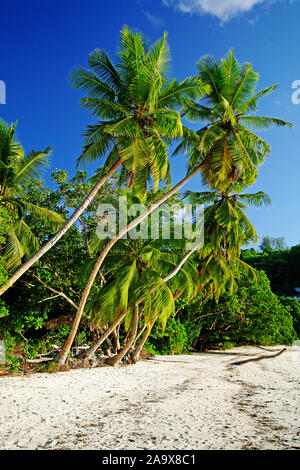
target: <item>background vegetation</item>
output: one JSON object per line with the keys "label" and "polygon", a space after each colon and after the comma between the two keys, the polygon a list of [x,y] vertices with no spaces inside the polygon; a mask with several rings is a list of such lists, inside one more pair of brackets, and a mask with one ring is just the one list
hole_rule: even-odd
{"label": "background vegetation", "polygon": [[[26,361],[55,350],[58,363],[62,367],[70,356],[72,347],[86,345],[89,349],[83,354],[75,353],[78,360],[90,361],[96,352],[106,355],[108,364],[115,365],[125,358],[129,362],[136,362],[144,346],[152,354],[170,354],[247,344],[268,345],[279,343],[291,344],[300,334],[300,307],[298,302],[300,245],[288,249],[281,238],[264,237],[259,250],[242,248],[257,245],[258,237],[246,213],[248,207],[272,203],[270,197],[261,191],[253,194],[246,192],[256,180],[260,166],[270,151],[270,146],[260,135],[260,131],[274,127],[293,127],[290,123],[277,118],[257,116],[259,100],[276,89],[276,84],[257,92],[259,76],[249,63],[239,64],[232,50],[221,60],[205,55],[198,61],[196,74],[179,82],[169,74],[170,53],[166,34],[151,46],[142,36],[125,27],[122,32],[115,66],[105,51],[96,49],[88,56],[89,69],[78,68],[71,77],[72,86],[87,93],[80,105],[92,113],[97,121],[86,128],[83,150],[76,163],[83,164],[105,157],[105,161],[91,178],[80,169],[71,178],[61,168],[52,172],[51,188],[45,185],[41,172],[49,166],[50,148],[25,154],[21,144],[17,141],[15,126],[0,122],[0,339],[5,341],[7,355],[3,370],[15,372],[26,367]],[[143,221],[149,231],[148,215],[153,212],[154,204],[182,204],[185,200],[204,205],[204,246],[187,249],[187,239],[178,240],[175,235],[174,216],[170,239],[123,238],[121,234],[140,227]],[[143,203],[145,208],[139,217],[129,216],[128,227],[119,231],[112,239],[101,240],[96,235],[99,203],[110,203],[112,212],[118,215],[118,196],[126,196],[129,203]],[[170,143],[176,143],[174,154],[183,153],[187,159],[188,174],[172,188],[169,154]],[[181,192],[189,178],[200,174],[205,192]],[[196,132],[188,126],[189,122],[198,123],[200,128]],[[163,212],[159,221],[165,223]]]}

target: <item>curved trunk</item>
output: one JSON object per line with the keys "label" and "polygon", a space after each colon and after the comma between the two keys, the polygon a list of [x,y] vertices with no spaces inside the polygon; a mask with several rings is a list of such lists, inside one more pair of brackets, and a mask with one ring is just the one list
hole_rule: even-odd
{"label": "curved trunk", "polygon": [[[146,324],[147,330],[141,341],[138,345],[134,350],[131,356],[131,360],[134,364],[135,363],[139,360],[140,354],[142,350],[144,345],[148,338],[150,334],[156,319],[154,319],[150,324],[149,322],[147,326]],[[187,253],[187,254],[175,269],[167,276],[164,279],[165,282],[175,276],[178,271],[178,266],[182,266],[187,259],[195,250],[194,249]],[[174,300],[176,299],[182,294],[183,290],[178,290],[174,295]],[[136,337],[136,342],[141,333],[142,334],[145,328],[145,326],[142,330],[141,328],[140,334]]]}
{"label": "curved trunk", "polygon": [[135,305],[134,316],[134,321],[130,336],[129,337],[128,341],[123,347],[119,353],[115,356],[106,360],[106,363],[112,366],[114,366],[118,364],[126,354],[129,350],[131,346],[134,342],[136,338],[138,325],[139,311],[139,305],[137,304]]}
{"label": "curved trunk", "polygon": [[43,246],[27,261],[16,271],[5,285],[0,289],[0,296],[20,278],[27,270],[56,244],[68,230],[76,221],[88,206],[96,195],[99,190],[117,170],[122,164],[122,160],[120,158],[115,165],[110,169],[107,175],[100,179],[84,200],[78,208],[60,230]]}
{"label": "curved trunk", "polygon": [[144,345],[148,338],[150,334],[155,321],[154,321],[147,325],[147,330],[139,344],[136,347],[131,356],[131,360],[134,364],[135,363],[139,360],[140,354],[144,346]]}
{"label": "curved trunk", "polygon": [[211,156],[207,156],[203,162],[199,166],[176,185],[172,189],[162,196],[135,219],[124,228],[113,238],[109,241],[102,251],[93,268],[83,293],[74,321],[73,325],[66,342],[60,353],[58,361],[61,365],[65,363],[67,357],[77,331],[86,303],[90,291],[98,272],[110,250],[121,237],[141,223],[144,220],[156,209],[164,202],[167,200],[177,192],[195,175],[201,171],[208,163]]}
{"label": "curved trunk", "polygon": [[114,329],[112,333],[113,333],[114,339],[114,354],[117,354],[121,347],[120,343],[119,334],[120,326],[120,322],[119,325]]}
{"label": "curved trunk", "polygon": [[85,359],[89,359],[106,339],[114,330],[121,322],[124,319],[128,312],[128,310],[127,310],[121,314],[112,324],[100,338],[81,356]]}

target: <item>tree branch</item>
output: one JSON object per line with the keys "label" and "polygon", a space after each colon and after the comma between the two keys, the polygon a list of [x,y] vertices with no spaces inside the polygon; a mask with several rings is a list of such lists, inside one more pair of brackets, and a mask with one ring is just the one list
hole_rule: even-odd
{"label": "tree branch", "polygon": [[74,303],[72,299],[71,299],[65,294],[64,293],[53,288],[48,285],[37,276],[34,274],[31,275],[46,288],[57,295],[53,296],[55,297],[50,297],[46,299],[42,300],[44,301],[48,300],[52,298],[52,299],[56,297],[60,296],[62,297],[76,309],[79,307]]}

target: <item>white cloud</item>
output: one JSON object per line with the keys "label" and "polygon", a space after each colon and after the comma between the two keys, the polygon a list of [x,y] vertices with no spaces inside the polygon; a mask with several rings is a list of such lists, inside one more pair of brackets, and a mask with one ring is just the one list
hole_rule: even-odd
{"label": "white cloud", "polygon": [[163,5],[167,6],[171,6],[184,13],[197,14],[210,14],[220,19],[222,23],[224,23],[240,13],[248,12],[256,5],[269,0],[162,0]]}
{"label": "white cloud", "polygon": [[256,17],[248,20],[248,22],[251,26],[255,26],[256,24],[259,20],[259,16],[257,15]]}
{"label": "white cloud", "polygon": [[144,13],[148,20],[152,25],[152,26],[156,28],[162,26],[163,22],[163,20],[159,17],[150,13],[147,11],[144,12]]}

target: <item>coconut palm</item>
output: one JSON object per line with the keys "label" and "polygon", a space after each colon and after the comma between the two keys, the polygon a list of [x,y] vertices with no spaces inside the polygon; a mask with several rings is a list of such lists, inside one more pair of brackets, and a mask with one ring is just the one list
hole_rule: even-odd
{"label": "coconut palm", "polygon": [[80,216],[109,177],[124,164],[124,171],[129,177],[128,186],[135,185],[140,192],[145,189],[151,175],[154,182],[154,188],[157,188],[160,180],[165,181],[169,178],[169,166],[167,154],[167,145],[171,139],[182,135],[182,127],[180,115],[176,108],[186,106],[209,90],[208,85],[204,85],[199,78],[191,77],[179,82],[175,79],[169,82],[167,76],[167,68],[170,58],[166,35],[149,48],[141,34],[132,32],[126,26],[121,33],[121,42],[116,66],[113,65],[107,53],[96,48],[89,56],[89,70],[80,68],[75,71],[71,78],[74,87],[88,92],[89,96],[83,99],[81,103],[83,107],[91,111],[100,121],[94,125],[88,127],[85,136],[85,146],[78,163],[90,162],[108,154],[100,179],[79,207],[59,232],[55,235],[29,260],[13,275],[7,284],[0,291],[0,295],[9,287],[59,240]]}
{"label": "coconut palm", "polygon": [[184,197],[188,199],[190,203],[197,204],[211,203],[205,210],[204,220],[205,228],[205,243],[214,250],[215,250],[218,256],[224,255],[226,259],[239,259],[240,253],[240,247],[250,242],[257,243],[258,239],[256,232],[252,224],[245,214],[245,209],[249,206],[261,207],[263,203],[267,206],[271,206],[271,200],[269,196],[262,191],[252,194],[247,194],[231,193],[233,185],[231,185],[225,194],[215,191],[197,192],[187,191]]}
{"label": "coconut palm", "polygon": [[[128,246],[127,242],[121,240],[109,256],[111,269],[105,286],[93,296],[87,306],[86,312],[90,317],[90,321],[106,323],[112,323],[108,333],[125,319],[124,327],[126,331],[130,329],[129,339],[118,354],[107,361],[111,366],[117,364],[128,352],[136,340],[138,321],[148,326],[148,333],[156,320],[160,320],[163,326],[174,309],[174,297],[178,296],[178,292],[183,293],[188,297],[192,296],[195,290],[197,281],[197,270],[194,264],[188,259],[195,250],[191,251],[182,260],[182,254],[160,250],[161,240],[141,241],[135,241]],[[108,336],[107,332],[84,354],[85,358],[90,358]],[[177,280],[171,285],[166,285],[176,274]]]}
{"label": "coconut palm", "polygon": [[199,260],[200,265],[199,280],[199,285],[201,290],[209,288],[214,295],[216,300],[225,292],[232,292],[236,287],[234,271],[233,267],[237,267],[244,272],[255,281],[256,277],[255,271],[248,265],[240,259],[240,253],[241,247],[251,243],[257,243],[258,239],[255,229],[245,214],[245,209],[249,206],[261,207],[263,203],[268,206],[271,204],[270,197],[262,191],[252,194],[245,194],[231,193],[232,187],[230,185],[227,194],[223,194],[216,191],[196,192],[186,191],[184,198],[188,198],[190,203],[197,204],[208,204],[204,212],[205,237],[204,244]]}
{"label": "coconut palm", "polygon": [[255,94],[255,89],[258,79],[258,74],[254,73],[250,64],[239,65],[231,51],[226,58],[219,62],[210,57],[205,57],[198,63],[199,78],[209,86],[209,94],[205,95],[205,99],[210,106],[186,103],[185,116],[190,119],[200,118],[208,121],[208,125],[197,133],[185,128],[183,141],[178,147],[175,153],[187,149],[189,161],[189,169],[188,176],[132,222],[107,243],[95,264],[81,299],[74,323],[67,342],[61,353],[60,360],[62,364],[66,359],[66,353],[70,348],[83,313],[88,296],[98,272],[106,256],[117,241],[121,237],[128,231],[140,223],[156,208],[155,206],[161,204],[183,187],[193,174],[202,171],[204,182],[224,193],[229,184],[233,184],[234,190],[240,191],[256,180],[257,168],[271,148],[266,142],[247,128],[247,124],[267,128],[273,125],[290,126],[292,125],[280,119],[270,118],[262,118],[240,115],[247,111],[256,109],[259,98],[273,90],[275,86]]}
{"label": "coconut palm", "polygon": [[59,360],[59,364],[64,364],[80,323],[81,318],[83,314],[86,303],[94,282],[101,267],[106,257],[114,245],[128,232],[136,227],[142,222],[162,204],[169,199],[181,189],[182,189],[187,182],[195,175],[200,172],[203,167],[209,163],[209,156],[206,156],[196,169],[191,172],[170,190],[162,195],[141,214],[118,232],[113,238],[108,241],[102,250],[95,263],[83,292],[72,327],[66,342],[60,353]]}
{"label": "coconut palm", "polygon": [[277,89],[277,84],[256,93],[259,76],[249,63],[239,64],[235,57],[233,48],[221,62],[210,56],[203,56],[197,64],[198,75],[204,82],[210,85],[211,91],[200,102],[187,107],[183,114],[192,122],[200,122],[206,124],[197,132],[184,128],[184,138],[175,151],[175,154],[183,150],[188,153],[190,168],[195,168],[198,164],[199,156],[210,154],[210,165],[205,168],[202,173],[204,182],[209,184],[211,188],[216,188],[223,192],[229,182],[235,183],[235,190],[240,191],[255,181],[258,167],[269,153],[271,146],[253,131],[268,129],[274,126],[292,127],[291,124],[281,119],[270,117],[260,117],[255,115],[260,99]]}
{"label": "coconut palm", "polygon": [[30,227],[26,222],[26,215],[30,215],[34,218],[55,230],[64,223],[64,219],[62,215],[50,210],[36,205],[29,202],[26,196],[26,186],[32,179],[40,176],[42,170],[49,165],[49,160],[50,148],[47,148],[43,151],[32,151],[25,157],[23,147],[17,142],[15,135],[15,126],[9,126],[0,120],[0,202],[5,208],[9,216],[9,229],[5,236],[5,240],[1,254],[6,270],[10,273],[20,265],[24,257],[28,257],[38,250],[39,244]]}

